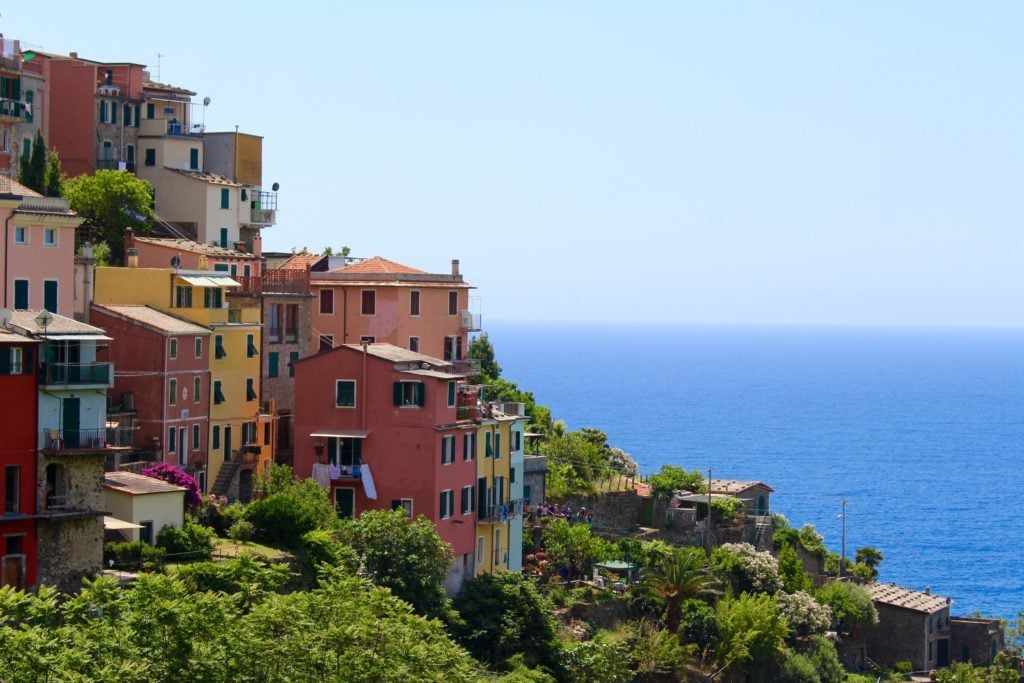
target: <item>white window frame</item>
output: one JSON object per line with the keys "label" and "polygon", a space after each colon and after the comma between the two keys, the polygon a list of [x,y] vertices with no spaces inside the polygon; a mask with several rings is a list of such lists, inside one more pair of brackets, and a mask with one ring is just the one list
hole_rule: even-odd
{"label": "white window frame", "polygon": [[[29,228],[26,226],[15,226],[14,241],[14,245],[29,245]],[[20,233],[20,240],[19,237],[19,231]]]}
{"label": "white window frame", "polygon": [[476,493],[473,485],[469,485],[461,487],[463,491],[469,491],[469,495],[468,497],[469,503],[468,510],[461,511],[463,515],[472,515],[475,511]]}
{"label": "white window frame", "polygon": [[439,511],[441,520],[449,519],[454,516],[454,493],[452,489],[445,489],[441,491],[442,496],[445,496],[447,502],[443,510]]}
{"label": "white window frame", "polygon": [[176,359],[178,356],[178,341],[177,337],[171,337],[169,340],[169,359]]}
{"label": "white window frame", "polygon": [[[410,290],[410,304],[409,313],[410,317],[420,317],[422,313],[422,296],[420,290]],[[413,302],[415,299],[416,305],[415,303],[416,313],[413,312]]]}
{"label": "white window frame", "polygon": [[406,512],[407,516],[410,520],[413,519],[413,498],[401,498],[399,500],[401,504],[401,508]]}
{"label": "white window frame", "polygon": [[[58,247],[58,236],[57,229],[44,227],[43,232],[43,245],[47,247]],[[52,235],[52,242],[47,238]]]}
{"label": "white window frame", "polygon": [[442,451],[442,465],[449,465],[455,462],[455,435],[446,435],[442,437],[441,447]]}
{"label": "white window frame", "polygon": [[483,565],[485,546],[485,537],[481,535],[477,537],[476,552],[476,564],[478,568]]}
{"label": "white window frame", "polygon": [[24,369],[23,364],[23,349],[20,347],[12,347],[10,350],[10,374],[14,375],[19,374],[28,374],[23,372]]}
{"label": "white window frame", "polygon": [[[410,351],[417,352],[418,354],[420,347],[420,336],[409,336],[409,347]],[[412,347],[415,345],[415,348]]]}
{"label": "white window frame", "polygon": [[195,358],[201,358],[203,353],[203,337],[197,336],[194,341],[194,348]]}

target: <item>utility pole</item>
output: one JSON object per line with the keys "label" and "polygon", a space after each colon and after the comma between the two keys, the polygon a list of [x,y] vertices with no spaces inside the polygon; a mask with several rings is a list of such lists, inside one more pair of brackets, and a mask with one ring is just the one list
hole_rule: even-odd
{"label": "utility pole", "polygon": [[707,544],[706,553],[709,558],[712,553],[712,510],[711,505],[712,501],[711,484],[712,468],[708,467],[708,509],[706,519],[706,542]]}
{"label": "utility pole", "polygon": [[839,564],[839,577],[840,579],[845,576],[846,549],[846,511],[847,499],[842,499],[842,529],[841,554]]}

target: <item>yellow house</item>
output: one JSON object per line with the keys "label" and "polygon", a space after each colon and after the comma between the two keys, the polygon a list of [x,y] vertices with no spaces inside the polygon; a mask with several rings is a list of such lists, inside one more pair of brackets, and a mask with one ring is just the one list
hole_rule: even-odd
{"label": "yellow house", "polygon": [[251,494],[253,471],[264,451],[264,443],[272,427],[267,419],[260,419],[260,309],[256,307],[229,307],[226,289],[239,285],[224,272],[131,267],[131,255],[128,268],[98,268],[95,274],[94,302],[98,304],[142,304],[211,329],[210,346],[207,355],[210,371],[208,452],[206,462],[206,481],[212,483],[209,492],[247,499]]}
{"label": "yellow house", "polygon": [[511,426],[515,419],[507,417],[500,411],[485,407],[485,416],[480,422],[477,432],[477,477],[478,511],[476,553],[476,575],[508,570],[511,551],[509,544],[509,522],[515,513],[510,494]]}

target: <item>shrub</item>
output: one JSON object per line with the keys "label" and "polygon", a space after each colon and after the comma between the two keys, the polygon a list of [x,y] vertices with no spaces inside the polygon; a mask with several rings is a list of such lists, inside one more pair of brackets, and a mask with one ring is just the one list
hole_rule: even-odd
{"label": "shrub", "polygon": [[275,591],[287,582],[290,572],[285,564],[274,564],[244,556],[240,557],[216,562],[209,561],[193,563],[179,568],[177,574],[191,590],[199,592],[212,591],[230,594],[245,593],[252,602],[263,595]]}
{"label": "shrub", "polygon": [[227,499],[222,496],[216,496],[211,494],[204,497],[201,502],[195,513],[195,517],[198,522],[213,529],[218,536],[225,536],[232,523],[228,521],[225,512],[228,507]]}
{"label": "shrub", "polygon": [[847,632],[851,629],[878,623],[878,615],[870,594],[861,586],[847,582],[832,581],[818,591],[815,597],[821,603],[831,608],[834,620],[840,631]]}
{"label": "shrub", "polygon": [[141,470],[141,475],[161,480],[174,485],[186,488],[185,503],[190,510],[196,509],[202,502],[202,497],[197,480],[179,467],[164,462],[160,462]]}
{"label": "shrub", "polygon": [[212,554],[214,533],[213,529],[202,525],[190,518],[186,518],[185,524],[181,528],[169,526],[163,527],[157,536],[157,545],[165,550],[167,554],[173,556],[177,555],[186,557],[175,559],[209,559]]}
{"label": "shrub", "polygon": [[318,528],[332,528],[338,525],[338,518],[330,502],[327,491],[311,479],[300,481],[292,479],[288,485],[282,485],[275,477],[271,493],[267,497],[251,502],[245,511],[245,518],[254,525],[254,539],[278,547],[298,548],[302,538],[306,533]]}
{"label": "shrub", "polygon": [[254,532],[254,527],[252,523],[244,519],[239,519],[229,528],[228,536],[233,540],[240,543],[246,543],[252,539]]}
{"label": "shrub", "polygon": [[823,636],[815,636],[812,641],[812,645],[807,654],[808,659],[813,663],[821,683],[843,683],[845,672],[838,656],[834,643]]}
{"label": "shrub", "polygon": [[787,544],[782,546],[778,553],[778,565],[784,588],[787,592],[792,593],[811,590],[813,583],[809,574],[803,570],[803,566],[793,547]]}
{"label": "shrub", "polygon": [[147,563],[159,562],[163,557],[166,551],[162,549],[141,541],[133,541],[129,542],[111,542],[104,545],[104,560],[108,562],[113,559],[115,568],[133,571],[137,570]]}
{"label": "shrub", "polygon": [[700,472],[696,470],[689,472],[680,467],[671,465],[662,465],[661,469],[656,473],[650,476],[647,483],[651,486],[653,497],[666,499],[671,498],[676,490],[685,490],[697,493],[706,491],[703,476]]}
{"label": "shrub", "polygon": [[764,594],[743,594],[736,598],[725,598],[718,603],[716,615],[720,633],[716,649],[720,665],[724,668],[743,669],[748,675],[763,671],[773,663],[787,635],[787,623],[779,613],[777,603],[772,596]]}
{"label": "shrub", "polygon": [[825,556],[826,550],[823,537],[815,531],[815,527],[811,524],[805,524],[798,533],[798,538],[803,549],[809,553],[820,558]]}
{"label": "shrub", "polygon": [[335,567],[344,567],[354,573],[358,567],[359,560],[354,549],[339,542],[335,537],[335,532],[322,529],[316,529],[305,534],[302,538],[299,556],[304,572],[315,577],[320,575],[320,567],[324,565]]}
{"label": "shrub", "polygon": [[753,546],[747,543],[726,543],[714,550],[712,557],[712,564],[717,574],[725,581],[731,585],[736,593],[752,592],[773,594],[779,591],[783,585],[777,561],[769,552],[755,550]]}
{"label": "shrub", "polygon": [[808,657],[798,653],[790,653],[783,661],[780,668],[777,680],[781,683],[820,683],[820,679],[813,664]]}
{"label": "shrub", "polygon": [[598,639],[569,645],[562,650],[561,664],[567,679],[576,683],[625,683],[633,678],[630,668],[629,648],[623,643],[613,643]]}
{"label": "shrub", "polygon": [[712,500],[711,505],[711,511],[713,519],[720,520],[724,522],[733,522],[742,514],[743,502],[736,498],[717,498]]}
{"label": "shrub", "polygon": [[832,614],[831,609],[818,603],[812,596],[805,592],[801,591],[793,594],[781,593],[777,596],[780,614],[787,619],[790,629],[791,635],[802,637],[823,634],[827,631],[832,622]]}
{"label": "shrub", "polygon": [[705,650],[715,643],[719,635],[715,609],[704,601],[695,598],[683,602],[681,612],[683,638],[685,642],[697,645],[701,650]]}

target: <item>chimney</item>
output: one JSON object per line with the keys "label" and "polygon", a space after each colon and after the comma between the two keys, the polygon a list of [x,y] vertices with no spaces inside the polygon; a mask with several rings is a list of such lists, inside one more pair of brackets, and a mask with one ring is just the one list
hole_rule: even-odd
{"label": "chimney", "polygon": [[253,245],[252,253],[259,259],[262,255],[262,239],[261,235],[257,234],[252,237]]}
{"label": "chimney", "polygon": [[78,57],[78,53],[77,51],[73,51],[69,53],[69,56],[74,59],[77,59]]}
{"label": "chimney", "polygon": [[247,246],[245,241],[239,241],[235,243],[235,247],[236,251],[243,253],[247,253],[246,250]]}
{"label": "chimney", "polygon": [[130,268],[138,268],[139,264],[139,249],[134,247],[126,249],[126,266]]}
{"label": "chimney", "polygon": [[454,276],[459,276],[459,265],[460,263],[458,259],[453,259],[451,262],[451,274]]}

